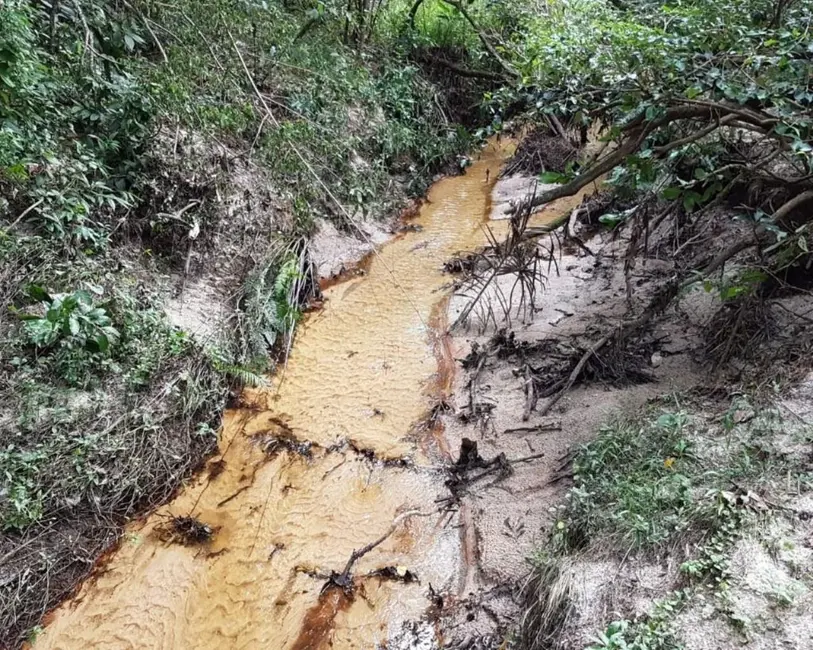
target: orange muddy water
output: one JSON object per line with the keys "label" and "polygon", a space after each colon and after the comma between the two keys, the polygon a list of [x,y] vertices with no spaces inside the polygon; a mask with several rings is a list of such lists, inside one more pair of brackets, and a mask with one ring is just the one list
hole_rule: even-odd
{"label": "orange muddy water", "polygon": [[[466,534],[436,511],[435,499],[444,495],[443,476],[436,468],[448,454],[441,432],[420,425],[435,402],[448,390],[455,366],[444,333],[449,277],[440,270],[451,254],[481,245],[485,239],[481,226],[489,216],[491,186],[511,145],[488,146],[464,176],[445,178],[434,185],[415,223],[423,228],[387,243],[370,261],[366,273],[326,289],[324,308],[307,316],[299,330],[287,368],[268,389],[246,392],[243,407],[225,413],[218,456],[174,501],[128,531],[120,547],[72,599],[54,612],[35,649],[160,648],[305,650],[377,648],[397,633],[404,621],[420,617],[430,605],[426,595],[429,583],[454,595],[465,582]],[[428,515],[408,517],[385,541],[355,563],[353,598],[336,589],[321,590],[330,571],[341,572],[353,552],[385,534],[400,514],[415,510]],[[216,530],[213,540],[205,546],[183,546],[167,534],[168,517],[191,514]],[[409,584],[365,575],[388,566],[416,573],[422,582]],[[312,443],[307,455],[273,444],[279,437]]]}

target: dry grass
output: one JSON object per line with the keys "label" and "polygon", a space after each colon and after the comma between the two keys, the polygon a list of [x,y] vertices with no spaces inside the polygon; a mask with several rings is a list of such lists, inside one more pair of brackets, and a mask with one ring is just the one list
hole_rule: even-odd
{"label": "dry grass", "polygon": [[522,605],[522,611],[518,627],[518,646],[525,650],[554,650],[567,647],[563,632],[573,612],[572,597],[573,590],[572,575],[570,569],[571,559],[564,557],[543,557],[536,560],[519,593]]}
{"label": "dry grass", "polygon": [[[533,315],[538,307],[539,298],[551,269],[558,271],[555,233],[550,233],[546,239],[529,236],[528,225],[532,212],[530,208],[511,216],[508,236],[500,243],[490,229],[485,229],[489,244],[482,249],[459,258],[463,262],[446,265],[452,270],[462,270],[464,274],[461,283],[460,293],[466,297],[466,302],[452,327],[468,326],[475,322],[481,331],[485,331],[491,324],[497,330],[503,323],[510,325],[513,318],[522,318]],[[501,281],[505,277],[510,278],[508,284]]]}

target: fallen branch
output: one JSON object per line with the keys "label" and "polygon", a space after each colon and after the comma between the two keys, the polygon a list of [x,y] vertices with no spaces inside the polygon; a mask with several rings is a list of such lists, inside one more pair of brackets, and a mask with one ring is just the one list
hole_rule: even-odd
{"label": "fallen branch", "polygon": [[795,209],[813,198],[813,190],[808,190],[801,193],[789,200],[777,209],[772,216],[772,221],[775,223],[783,220]]}
{"label": "fallen branch", "polygon": [[426,512],[416,510],[403,513],[395,518],[389,529],[381,536],[372,542],[357,550],[353,551],[342,573],[330,580],[330,581],[345,589],[350,583],[350,573],[354,565],[357,561],[380,545],[392,535],[402,523],[414,516],[428,517],[436,514],[437,510]]}
{"label": "fallen branch", "polygon": [[33,210],[43,203],[44,199],[43,197],[37,201],[24,210],[8,227],[4,229],[6,233],[9,232],[28,214]]}
{"label": "fallen branch", "polygon": [[503,431],[504,434],[524,434],[539,433],[555,431],[560,431],[562,428],[561,422],[553,422],[555,423],[542,424],[534,426],[510,428]]}
{"label": "fallen branch", "polygon": [[441,57],[432,58],[432,63],[440,65],[462,77],[471,78],[476,78],[489,80],[497,82],[505,82],[509,80],[504,75],[484,70],[473,70],[453,63]]}
{"label": "fallen branch", "polygon": [[478,481],[499,471],[505,473],[504,477],[510,475],[511,471],[510,466],[514,464],[531,461],[545,456],[545,452],[542,452],[531,455],[508,460],[503,452],[484,464],[486,469],[478,474],[468,477],[458,476],[456,481],[450,484],[453,494],[452,500],[459,498],[460,493],[456,491],[463,487],[467,487]]}

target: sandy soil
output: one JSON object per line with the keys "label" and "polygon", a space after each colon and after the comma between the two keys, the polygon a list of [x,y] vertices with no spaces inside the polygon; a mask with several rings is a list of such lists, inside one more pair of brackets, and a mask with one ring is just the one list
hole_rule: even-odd
{"label": "sandy soil", "polygon": [[[567,479],[559,480],[571,449],[593,437],[601,423],[613,414],[637,409],[654,396],[689,387],[700,379],[699,369],[689,357],[688,351],[698,340],[700,323],[678,318],[659,327],[662,344],[646,368],[654,377],[654,382],[621,388],[596,384],[575,388],[544,418],[532,412],[527,420],[523,419],[526,404],[524,376],[518,359],[489,357],[478,376],[476,400],[491,409],[483,418],[469,418],[471,372],[457,372],[451,403],[452,412],[443,418],[450,449],[459,449],[464,437],[477,442],[479,453],[487,460],[503,454],[510,460],[543,453],[543,457],[513,465],[513,473],[503,480],[485,481],[469,490],[461,504],[461,535],[471,547],[472,562],[460,577],[457,597],[443,626],[448,647],[476,647],[475,641],[497,640],[516,620],[515,586],[527,575],[527,556],[544,540],[553,518],[552,513],[568,486]],[[595,341],[597,331],[607,332],[627,314],[623,270],[613,257],[623,250],[624,242],[611,243],[607,235],[598,235],[588,246],[603,253],[598,257],[556,249],[558,270],[550,269],[537,313],[513,314],[510,326],[518,341],[534,342],[549,338],[573,342]],[[501,220],[510,201],[526,195],[530,182],[527,178],[502,178],[494,188],[491,220]],[[464,360],[474,345],[485,346],[494,334],[493,327],[480,332],[475,318],[468,330],[453,331],[454,358]],[[580,581],[589,592],[591,580],[606,580],[606,566],[585,567],[586,573]],[[449,322],[454,322],[468,300],[459,293],[451,300]],[[669,268],[669,262],[649,260],[649,267]],[[638,289],[635,300],[644,302],[651,292]],[[500,288],[508,296],[510,278]],[[534,431],[535,426],[553,430]]]}

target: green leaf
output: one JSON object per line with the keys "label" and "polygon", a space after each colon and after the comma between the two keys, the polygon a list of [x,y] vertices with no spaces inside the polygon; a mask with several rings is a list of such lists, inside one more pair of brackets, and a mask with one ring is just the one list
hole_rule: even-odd
{"label": "green leaf", "polygon": [[95,337],[88,342],[88,347],[102,353],[106,352],[110,346],[110,342],[108,338],[105,334],[100,334],[93,336]]}
{"label": "green leaf", "polygon": [[682,191],[681,188],[674,186],[665,188],[662,192],[662,197],[666,200],[672,200],[676,199],[680,196]]}
{"label": "green leaf", "polygon": [[671,413],[664,413],[658,417],[656,422],[658,427],[663,428],[675,428],[681,423],[681,419],[678,415]]}
{"label": "green leaf", "polygon": [[599,222],[603,224],[612,228],[623,222],[626,218],[626,215],[622,214],[614,213],[607,213],[599,217]]}
{"label": "green leaf", "polygon": [[539,179],[541,183],[548,184],[561,184],[567,182],[568,178],[565,174],[553,171],[548,171],[550,172],[545,172],[539,175]]}
{"label": "green leaf", "polygon": [[722,301],[728,301],[733,299],[739,296],[748,291],[748,287],[741,285],[734,285],[732,286],[724,287],[721,291],[720,296]]}
{"label": "green leaf", "polygon": [[92,297],[89,291],[83,289],[75,291],[73,295],[77,301],[77,302],[88,306],[92,305]]}
{"label": "green leaf", "polygon": [[36,284],[29,284],[26,289],[26,292],[32,299],[43,302],[51,302],[52,299],[48,292],[41,286]]}
{"label": "green leaf", "polygon": [[691,212],[694,208],[701,200],[701,195],[696,192],[692,191],[688,191],[684,194],[683,201],[683,207],[686,212]]}
{"label": "green leaf", "polygon": [[694,99],[702,93],[702,88],[698,86],[694,85],[686,89],[685,93],[686,97],[690,99]]}

